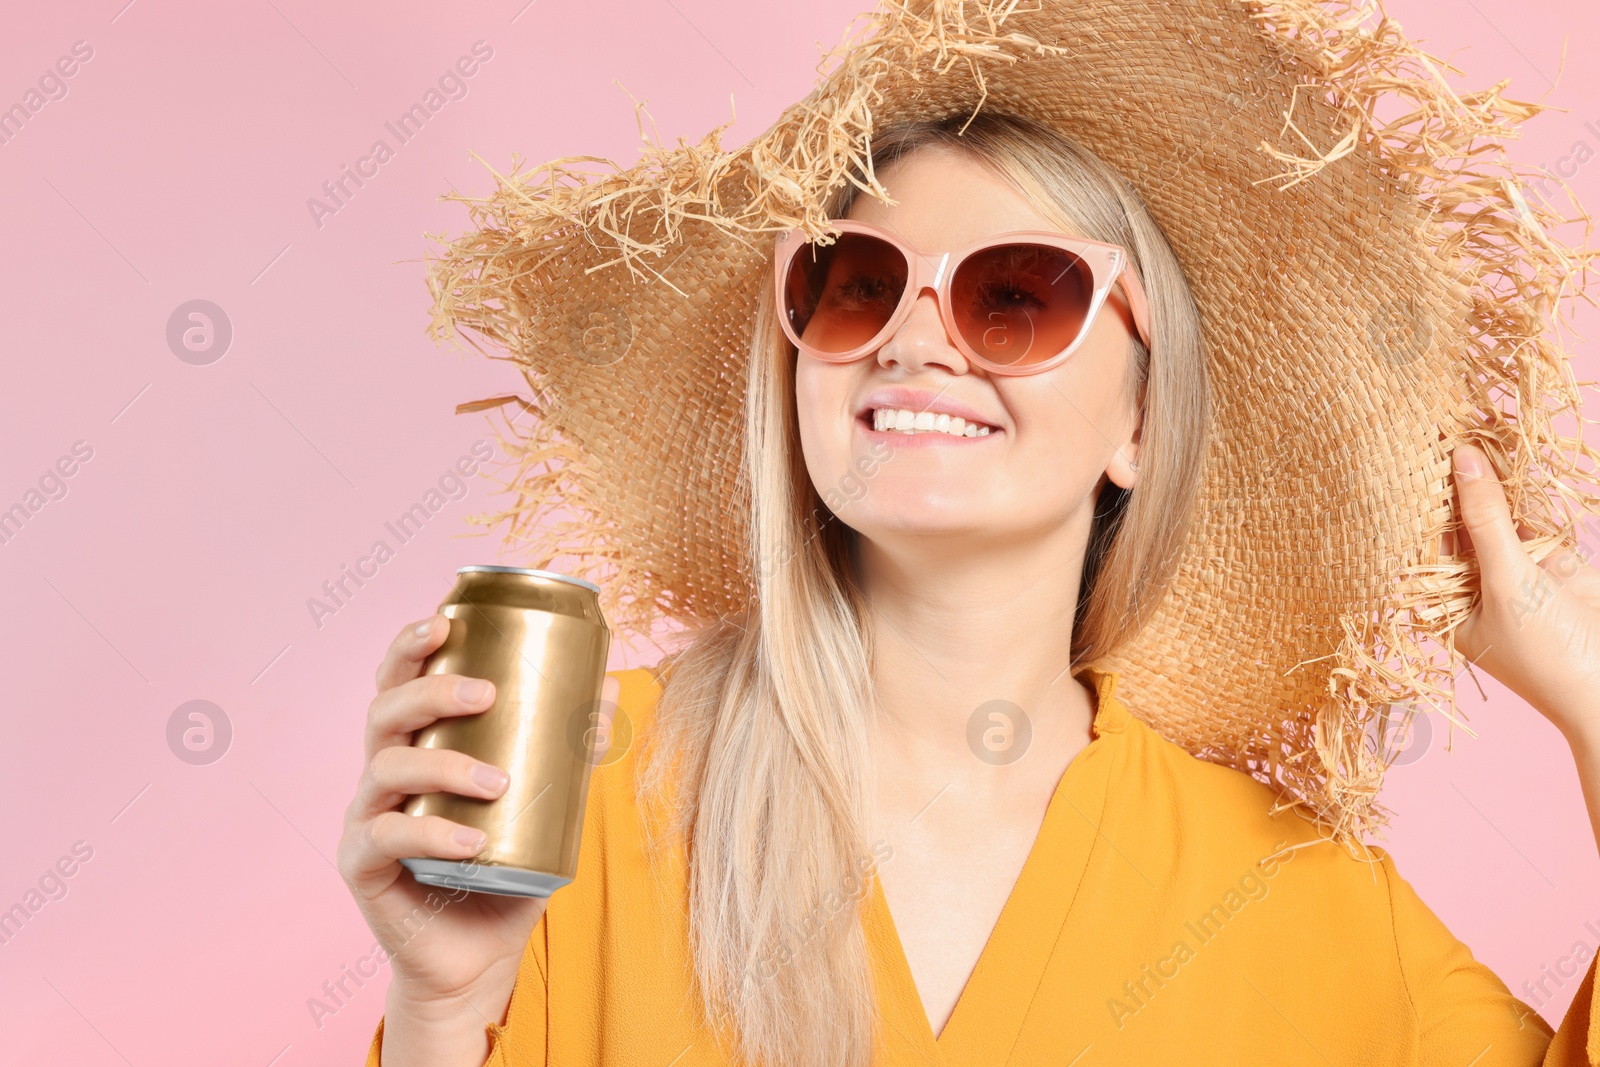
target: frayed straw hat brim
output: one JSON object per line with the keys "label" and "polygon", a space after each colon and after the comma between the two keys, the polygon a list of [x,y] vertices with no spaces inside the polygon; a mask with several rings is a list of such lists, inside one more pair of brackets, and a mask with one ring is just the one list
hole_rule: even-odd
{"label": "frayed straw hat brim", "polygon": [[[697,143],[649,147],[634,167],[578,156],[501,177],[490,197],[466,199],[474,225],[429,264],[436,338],[469,330],[524,369],[532,393],[508,409],[511,503],[479,521],[506,524],[509,554],[541,567],[556,561],[602,585],[607,616],[621,632],[646,634],[657,619],[703,620],[742,613],[754,592],[738,473],[743,391],[756,299],[774,233],[798,225],[824,235],[821,203],[865,155],[875,124],[1001,108],[1056,125],[1132,180],[1166,233],[1192,285],[1202,314],[1215,408],[1200,500],[1172,589],[1136,639],[1100,665],[1121,673],[1120,693],[1139,717],[1195,754],[1257,775],[1347,843],[1382,825],[1383,721],[1421,709],[1455,719],[1453,629],[1473,605],[1474,561],[1440,556],[1440,536],[1455,525],[1449,449],[1467,439],[1489,451],[1536,559],[1574,542],[1585,512],[1600,513],[1600,499],[1580,486],[1596,452],[1560,424],[1580,416],[1580,394],[1559,335],[1558,306],[1582,290],[1591,253],[1557,239],[1561,215],[1532,196],[1499,145],[1541,106],[1448,87],[1443,71],[1370,2],[1202,0],[1008,3],[887,0],[820,63],[817,87],[744,147],[723,151],[717,127]],[[512,399],[500,396],[460,407],[479,411]]]}

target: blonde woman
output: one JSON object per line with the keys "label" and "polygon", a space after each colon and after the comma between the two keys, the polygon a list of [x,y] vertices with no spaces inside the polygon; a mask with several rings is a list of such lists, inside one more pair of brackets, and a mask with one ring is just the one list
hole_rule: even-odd
{"label": "blonde woman", "polygon": [[[394,978],[369,1064],[767,1065],[1197,1063],[1590,1063],[1592,970],[1557,1036],[1439,923],[1380,848],[1367,863],[1323,844],[1311,821],[1270,810],[1272,791],[1248,775],[1196,759],[1129,714],[1112,673],[1083,666],[1126,643],[1167,589],[1195,500],[1209,411],[1201,325],[1185,274],[1135,188],[1083,146],[1027,118],[987,110],[971,122],[909,122],[875,133],[872,166],[898,200],[891,207],[846,185],[828,202],[828,217],[858,223],[820,264],[773,251],[789,291],[764,278],[750,359],[743,452],[762,597],[747,614],[711,625],[659,671],[617,671],[606,684],[642,742],[593,773],[579,878],[546,901],[475,894],[434,901],[397,863],[404,856],[473,857],[481,841],[449,822],[398,813],[407,794],[438,790],[491,800],[505,788],[504,774],[455,753],[406,747],[412,730],[489,706],[488,683],[417,673],[449,628],[441,615],[401,631],[379,668],[361,784],[349,811],[339,861],[367,920],[390,954]],[[1460,507],[1482,570],[1482,602],[1457,631],[1458,648],[1562,727],[1600,827],[1600,576],[1566,556],[1531,562],[1480,450],[1455,448]],[[914,278],[895,242],[925,257],[969,253],[903,303],[893,286]],[[1561,564],[1568,575],[1541,612],[1519,620],[1510,608],[1524,582]]]}

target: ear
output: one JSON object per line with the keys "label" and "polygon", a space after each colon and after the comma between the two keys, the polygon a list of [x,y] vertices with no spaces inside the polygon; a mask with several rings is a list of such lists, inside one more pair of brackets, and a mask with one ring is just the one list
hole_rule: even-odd
{"label": "ear", "polygon": [[1119,444],[1106,469],[1108,479],[1123,489],[1132,489],[1141,474],[1136,465],[1139,459],[1144,413],[1145,388],[1141,383],[1132,416],[1132,428]]}

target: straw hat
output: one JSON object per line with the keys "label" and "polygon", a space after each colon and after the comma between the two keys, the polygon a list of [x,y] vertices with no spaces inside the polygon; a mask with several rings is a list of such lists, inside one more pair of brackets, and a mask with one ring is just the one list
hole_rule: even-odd
{"label": "straw hat", "polygon": [[1486,91],[1461,94],[1370,0],[1124,0],[1120,2],[887,0],[819,64],[816,88],[743,148],[723,150],[718,126],[697,143],[648,144],[636,166],[574,156],[497,178],[493,194],[467,202],[475,228],[429,259],[435,339],[470,330],[523,368],[532,394],[463,403],[459,412],[504,406],[512,503],[473,521],[506,524],[510,554],[539,568],[559,559],[603,588],[606,616],[621,634],[647,634],[658,619],[689,621],[742,613],[754,595],[742,498],[736,492],[745,374],[757,295],[776,232],[798,225],[825,236],[820,204],[867,149],[874,124],[1000,108],[1052,124],[1103,157],[1139,188],[1192,283],[1204,324],[1215,420],[1195,517],[1171,591],[1136,639],[1096,666],[1120,672],[1119,694],[1141,719],[1194,754],[1273,782],[1332,836],[1350,844],[1388,818],[1377,798],[1395,724],[1426,708],[1454,717],[1454,629],[1475,600],[1475,561],[1441,556],[1440,534],[1457,526],[1448,449],[1468,438],[1488,451],[1538,559],[1577,540],[1579,523],[1600,499],[1576,487],[1589,446],[1558,434],[1558,418],[1578,415],[1581,399],[1552,317],[1586,278],[1590,252],[1562,244],[1550,227],[1566,220],[1530,195],[1497,143],[1542,108]]}

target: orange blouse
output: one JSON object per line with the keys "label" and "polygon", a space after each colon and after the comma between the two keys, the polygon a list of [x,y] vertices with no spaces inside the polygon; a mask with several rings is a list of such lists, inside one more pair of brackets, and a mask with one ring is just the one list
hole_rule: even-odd
{"label": "orange blouse", "polygon": [[[1098,695],[1091,740],[1061,775],[1034,845],[951,1017],[937,1038],[932,1032],[880,886],[872,879],[863,911],[886,1041],[879,1060],[886,1067],[998,1067],[1002,1065],[1191,1064],[1580,1065],[1600,1065],[1600,1029],[1593,1026],[1594,960],[1557,1032],[1512,993],[1422,902],[1381,847],[1365,862],[1321,838],[1309,822],[1289,811],[1270,816],[1271,790],[1243,773],[1198,760],[1136,719],[1116,696],[1117,674],[1085,668],[1078,672]],[[696,1067],[728,1064],[711,1035],[697,1026],[685,917],[687,881],[681,848],[664,876],[648,869],[632,787],[632,752],[592,772],[577,878],[553,896],[526,947],[504,1025],[489,1025],[489,1067],[637,1065]],[[621,708],[644,730],[660,690],[653,671],[619,670]],[[378,1067],[383,1029],[381,1019],[366,1062]]]}

